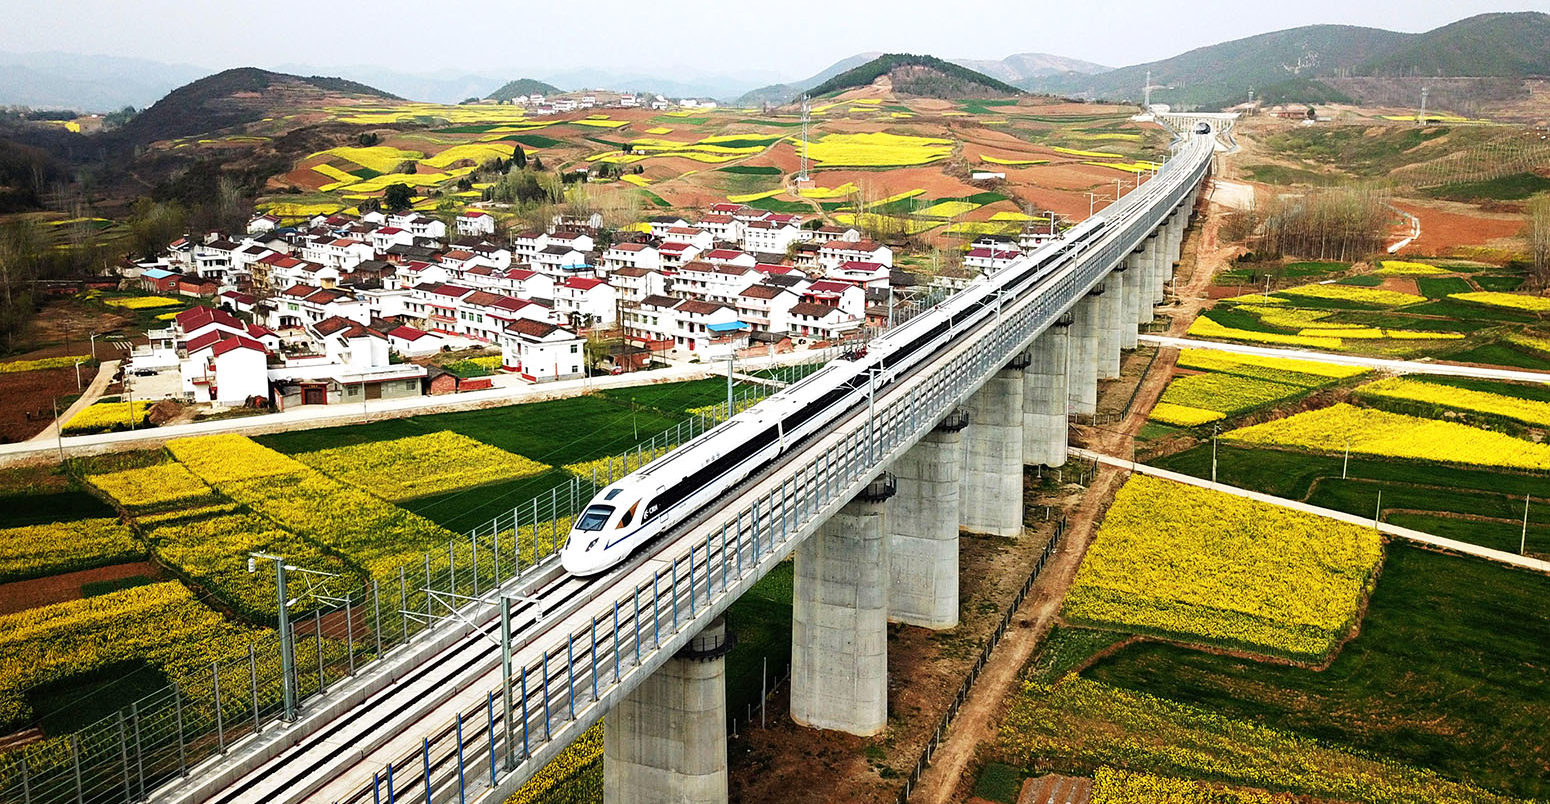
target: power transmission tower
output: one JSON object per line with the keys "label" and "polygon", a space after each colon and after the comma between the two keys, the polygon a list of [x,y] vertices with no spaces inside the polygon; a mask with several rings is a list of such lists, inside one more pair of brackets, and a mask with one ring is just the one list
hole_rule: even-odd
{"label": "power transmission tower", "polygon": [[805,94],[802,99],[802,111],[801,128],[802,146],[800,160],[800,168],[797,180],[799,186],[809,181],[808,168],[809,161],[808,156],[809,124],[810,115],[808,98]]}
{"label": "power transmission tower", "polygon": [[1144,94],[1144,110],[1149,112],[1151,107],[1150,96],[1152,88],[1151,73],[1149,69],[1146,73],[1145,84],[1143,88]]}
{"label": "power transmission tower", "polygon": [[1426,122],[1426,112],[1428,103],[1429,87],[1422,87],[1421,96],[1420,112],[1417,119],[1417,126],[1424,126]]}

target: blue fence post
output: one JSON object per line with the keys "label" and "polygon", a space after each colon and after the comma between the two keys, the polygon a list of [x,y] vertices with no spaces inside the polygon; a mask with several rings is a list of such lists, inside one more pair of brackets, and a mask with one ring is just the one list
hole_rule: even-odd
{"label": "blue fence post", "polygon": [[526,759],[533,755],[529,749],[529,742],[527,742],[527,668],[522,668],[522,759]]}
{"label": "blue fence post", "polygon": [[380,780],[378,772],[373,772],[373,800],[374,804],[381,804],[380,793]]}
{"label": "blue fence post", "polygon": [[489,748],[489,756],[491,779],[489,786],[493,787],[497,784],[496,739],[493,690],[487,694],[487,713]]}
{"label": "blue fence post", "polygon": [[432,804],[431,764],[430,761],[430,747],[428,738],[423,738],[423,762],[426,804]]}
{"label": "blue fence post", "polygon": [[464,761],[464,752],[462,720],[462,713],[458,712],[455,719],[457,746],[458,776],[459,804],[466,804],[466,795]]}
{"label": "blue fence post", "polygon": [[395,804],[395,795],[393,777],[393,767],[390,761],[386,767],[386,777],[388,797],[389,804]]}
{"label": "blue fence post", "polygon": [[569,720],[575,720],[574,697],[574,657],[573,653],[574,645],[574,633],[568,635],[567,640],[567,663],[566,667],[567,675],[568,702]]}

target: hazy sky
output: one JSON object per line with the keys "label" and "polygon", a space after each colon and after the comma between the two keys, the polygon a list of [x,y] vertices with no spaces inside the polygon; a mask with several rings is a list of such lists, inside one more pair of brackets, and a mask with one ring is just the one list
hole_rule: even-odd
{"label": "hazy sky", "polygon": [[69,52],[129,56],[215,68],[293,64],[328,66],[378,64],[407,72],[478,71],[517,75],[587,67],[662,75],[678,70],[706,75],[762,75],[783,80],[804,78],[842,57],[866,50],[924,52],[945,57],[999,58],[1017,52],[1046,52],[1117,66],[1164,58],[1201,45],[1315,22],[1351,24],[1418,32],[1484,11],[1544,10],[1544,3],[1477,0],[1347,0],[1146,2],[1118,0],[1078,3],[967,0],[817,1],[676,0],[406,1],[271,3],[224,0],[0,0],[0,50]]}

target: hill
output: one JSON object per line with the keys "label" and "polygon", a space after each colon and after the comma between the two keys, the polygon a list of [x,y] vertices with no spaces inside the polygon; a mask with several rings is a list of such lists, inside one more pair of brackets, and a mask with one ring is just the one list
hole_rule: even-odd
{"label": "hill", "polygon": [[788,103],[810,89],[841,73],[864,64],[883,54],[877,52],[868,52],[854,55],[838,61],[816,74],[800,81],[764,86],[745,93],[736,100],[735,105],[745,107],[757,107],[767,103],[778,105]]}
{"label": "hill", "polygon": [[174,90],[108,136],[120,143],[142,145],[161,140],[211,133],[234,126],[256,122],[277,113],[292,114],[302,107],[315,106],[325,101],[355,98],[400,100],[394,96],[363,84],[339,78],[313,76],[304,77],[251,68],[235,68],[202,78]]}
{"label": "hill", "polygon": [[489,100],[509,101],[515,97],[535,94],[546,95],[559,94],[563,91],[550,84],[538,80],[527,78],[521,78],[507,83],[485,97]]}
{"label": "hill", "polygon": [[885,76],[889,78],[894,94],[904,96],[943,98],[999,97],[1023,94],[1018,88],[965,67],[928,55],[904,54],[886,54],[834,76],[809,90],[811,96],[830,95],[869,85]]}
{"label": "hill", "polygon": [[1084,94],[1108,100],[1140,102],[1148,70],[1153,84],[1152,101],[1186,107],[1220,108],[1247,100],[1250,91],[1267,102],[1291,101],[1314,102],[1348,101],[1350,87],[1342,80],[1351,76],[1522,77],[1550,75],[1550,16],[1536,12],[1481,14],[1418,35],[1356,26],[1318,25],[1273,32],[1199,48],[1171,58],[1118,69],[1095,75],[1063,75],[1018,82],[1028,90],[1066,95]]}
{"label": "hill", "polygon": [[1537,12],[1483,14],[1465,19],[1411,38],[1389,52],[1370,59],[1358,67],[1354,74],[1366,76],[1440,76],[1507,77],[1550,76],[1550,15]]}
{"label": "hill", "polygon": [[1076,59],[1041,53],[1021,53],[1012,55],[1000,60],[985,60],[954,58],[949,61],[1011,84],[1057,75],[1076,74],[1087,75],[1108,72],[1114,68]]}
{"label": "hill", "polygon": [[1057,76],[1020,83],[1029,90],[1064,95],[1086,94],[1107,100],[1141,102],[1148,72],[1152,73],[1152,101],[1180,106],[1219,108],[1246,100],[1252,88],[1258,97],[1274,100],[1275,87],[1355,68],[1377,52],[1390,52],[1410,35],[1378,29],[1335,25],[1317,25],[1279,31],[1199,48],[1168,59],[1126,67],[1091,76]]}

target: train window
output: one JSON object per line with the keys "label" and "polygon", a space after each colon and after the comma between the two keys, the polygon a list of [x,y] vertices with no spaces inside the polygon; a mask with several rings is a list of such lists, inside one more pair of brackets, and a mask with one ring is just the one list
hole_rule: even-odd
{"label": "train window", "polygon": [[615,527],[622,528],[628,526],[633,520],[637,509],[639,505],[639,500],[633,505],[631,506],[621,518],[617,526]]}
{"label": "train window", "polygon": [[597,531],[603,529],[607,519],[614,513],[614,508],[610,506],[594,505],[586,509],[576,524],[576,529],[583,531]]}
{"label": "train window", "polygon": [[604,498],[606,500],[611,500],[615,498],[622,490],[622,489],[615,488],[607,492]]}

